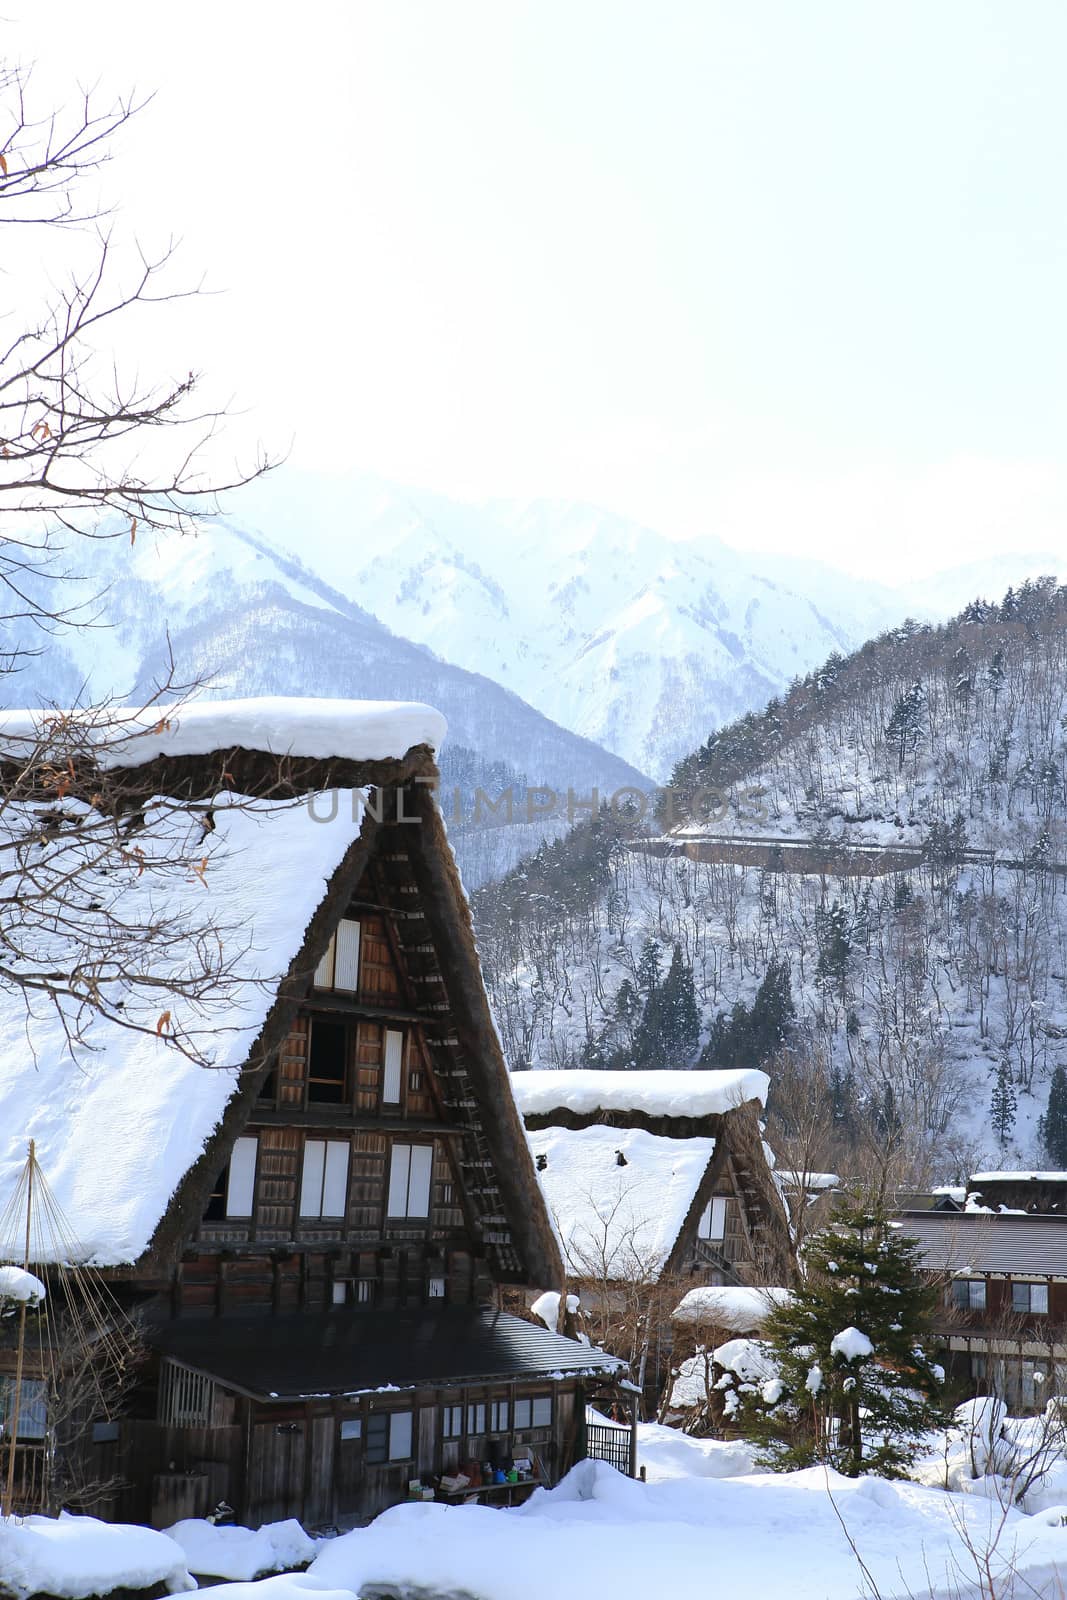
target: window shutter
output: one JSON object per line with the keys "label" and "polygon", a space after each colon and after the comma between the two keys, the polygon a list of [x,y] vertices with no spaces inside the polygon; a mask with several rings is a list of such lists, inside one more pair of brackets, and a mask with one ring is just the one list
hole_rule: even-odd
{"label": "window shutter", "polygon": [[229,1165],[226,1202],[226,1216],[236,1218],[252,1217],[253,1211],[255,1176],[258,1141],[257,1137],[239,1137],[234,1144]]}
{"label": "window shutter", "polygon": [[407,1216],[414,1218],[428,1218],[430,1206],[430,1190],[433,1156],[433,1148],[427,1145],[411,1146]]}
{"label": "window shutter", "polygon": [[721,1241],[725,1238],[727,1201],[725,1197],[715,1196],[711,1201],[710,1230],[708,1237],[713,1240]]}
{"label": "window shutter", "polygon": [[387,1029],[385,1033],[385,1052],[383,1086],[383,1101],[389,1104],[399,1104],[401,1097],[402,1060],[404,1036],[399,1030]]}
{"label": "window shutter", "polygon": [[391,1217],[402,1217],[407,1215],[407,1198],[411,1151],[412,1147],[405,1144],[393,1144],[391,1155],[387,1215]]}
{"label": "window shutter", "polygon": [[360,922],[353,919],[343,919],[338,926],[334,938],[336,957],[333,985],[336,989],[354,992],[358,989],[358,977],[360,938]]}
{"label": "window shutter", "polygon": [[334,983],[335,936],[331,936],[328,946],[316,969],[313,982],[316,988],[332,988]]}
{"label": "window shutter", "polygon": [[321,1216],[322,1194],[326,1144],[321,1140],[306,1140],[304,1147],[303,1165],[299,1209],[300,1217],[317,1217]]}
{"label": "window shutter", "polygon": [[323,1187],[322,1216],[343,1217],[346,1212],[347,1192],[350,1146],[336,1139],[325,1143],[325,1170]]}

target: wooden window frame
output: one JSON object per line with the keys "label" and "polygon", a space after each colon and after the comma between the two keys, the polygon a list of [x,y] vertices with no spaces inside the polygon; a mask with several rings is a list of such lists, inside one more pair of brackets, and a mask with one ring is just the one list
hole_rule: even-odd
{"label": "wooden window frame", "polygon": [[[358,1075],[358,1068],[355,1064],[356,1044],[356,1031],[348,1021],[336,1016],[312,1016],[308,1021],[306,1069],[304,1089],[304,1107],[308,1109],[342,1112],[352,1110],[354,1080]],[[319,1100],[312,1095],[312,1083],[334,1084],[337,1080],[312,1077],[312,1061],[315,1026],[323,1026],[340,1029],[344,1037],[343,1056],[343,1075],[341,1081],[341,1097],[336,1100]]]}
{"label": "wooden window frame", "polygon": [[[305,1137],[301,1154],[300,1177],[297,1198],[297,1220],[299,1224],[327,1221],[344,1221],[348,1214],[352,1175],[352,1151],[350,1138],[327,1138]],[[331,1147],[343,1149],[345,1153],[345,1169],[343,1209],[336,1211],[325,1209],[330,1162]],[[305,1210],[305,1187],[308,1181],[308,1153],[310,1148],[318,1145],[323,1147],[322,1166],[318,1181],[319,1193],[319,1210]]]}
{"label": "wooden window frame", "polygon": [[[362,954],[362,934],[360,918],[342,917],[330,936],[330,940],[313,976],[313,989],[320,992],[354,995],[359,994]],[[345,946],[344,953],[346,961],[351,961],[351,945],[353,941],[355,946],[355,961],[354,984],[337,985],[338,948]],[[351,927],[356,929],[356,934],[342,934],[342,929]]]}
{"label": "wooden window frame", "polygon": [[[433,1207],[433,1169],[435,1150],[433,1143],[398,1140],[391,1143],[386,1178],[386,1218],[390,1221],[429,1222]],[[428,1151],[429,1155],[426,1170],[425,1198],[426,1206],[424,1211],[412,1211],[411,1183],[414,1151]],[[398,1159],[399,1152],[405,1152],[407,1168],[404,1184],[404,1210],[395,1210],[392,1204],[394,1189],[394,1164]]]}
{"label": "wooden window frame", "polygon": [[[1048,1283],[1035,1280],[1019,1280],[1011,1279],[1012,1313],[1018,1315],[1045,1316],[1049,1315],[1050,1292]],[[1016,1290],[1026,1290],[1027,1302],[1025,1307],[1016,1306]],[[1043,1307],[1035,1307],[1033,1303],[1033,1290],[1039,1290],[1043,1294],[1045,1303]]]}
{"label": "wooden window frame", "polygon": [[[413,1409],[370,1412],[364,1434],[364,1454],[367,1465],[383,1466],[412,1461],[414,1457],[415,1435],[415,1416]],[[401,1418],[406,1418],[408,1434],[408,1451],[403,1454],[393,1452],[395,1423]],[[384,1431],[384,1453],[378,1436]]]}

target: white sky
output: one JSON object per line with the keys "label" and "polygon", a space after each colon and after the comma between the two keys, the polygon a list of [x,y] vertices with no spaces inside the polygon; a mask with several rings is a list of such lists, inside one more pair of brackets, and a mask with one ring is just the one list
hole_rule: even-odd
{"label": "white sky", "polygon": [[802,0],[366,0],[326,3],[36,4],[7,0],[6,55],[37,60],[43,94],[81,81],[158,91],[108,174],[128,226],[152,244],[178,233],[186,272],[227,290],[139,341],[139,357],[204,368],[248,410],[234,437],[254,434],[307,468],[368,471],[461,495],[558,496],[591,500],[685,537],[710,532],[742,547],[800,552],[893,580],[998,551],[1067,550],[1067,368],[1064,60],[1067,11],[1058,0],[894,0],[892,5]]}

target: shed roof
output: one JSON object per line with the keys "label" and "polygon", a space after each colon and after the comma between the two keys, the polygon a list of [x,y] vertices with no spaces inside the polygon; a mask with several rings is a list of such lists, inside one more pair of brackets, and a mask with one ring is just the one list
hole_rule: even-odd
{"label": "shed roof", "polygon": [[625,1364],[613,1356],[513,1316],[487,1307],[448,1307],[435,1310],[345,1311],[272,1317],[187,1320],[167,1324],[151,1337],[163,1353],[237,1391],[260,1399],[281,1401],[441,1384],[456,1385],[484,1380],[553,1378],[625,1371]]}
{"label": "shed roof", "polygon": [[899,1213],[901,1232],[918,1240],[924,1265],[931,1271],[994,1273],[1024,1277],[1067,1276],[1067,1218],[1019,1214],[922,1211]]}

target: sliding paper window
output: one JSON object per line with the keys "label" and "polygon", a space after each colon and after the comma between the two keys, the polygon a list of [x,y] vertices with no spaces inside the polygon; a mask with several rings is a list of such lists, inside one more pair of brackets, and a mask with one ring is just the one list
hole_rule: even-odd
{"label": "sliding paper window", "polygon": [[391,1157],[388,1198],[388,1216],[395,1218],[425,1218],[429,1216],[430,1191],[433,1157],[432,1145],[393,1144]]}
{"label": "sliding paper window", "polygon": [[353,919],[341,919],[315,972],[314,987],[322,989],[332,989],[355,993],[358,988],[360,937],[360,923]]}
{"label": "sliding paper window", "polygon": [[344,1217],[346,1209],[350,1148],[348,1142],[309,1139],[305,1141],[300,1196],[300,1216],[304,1218]]}

